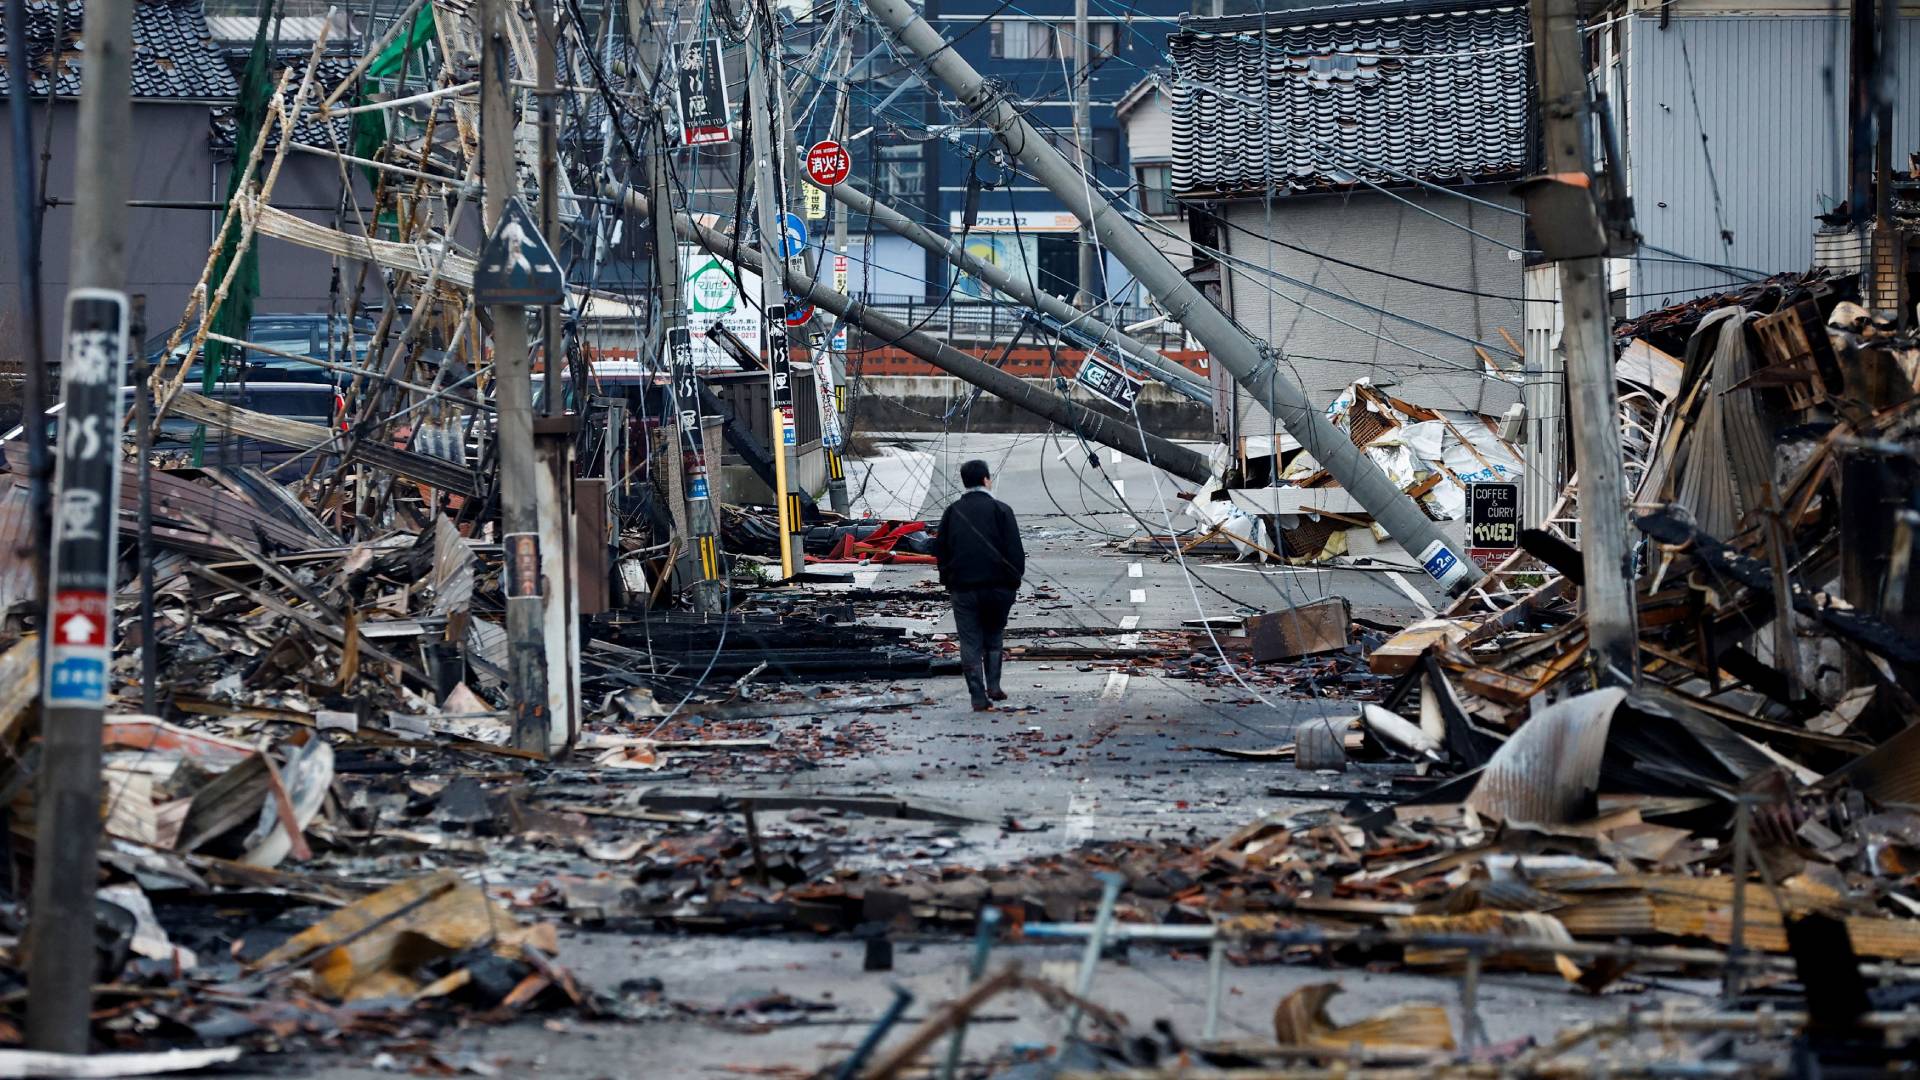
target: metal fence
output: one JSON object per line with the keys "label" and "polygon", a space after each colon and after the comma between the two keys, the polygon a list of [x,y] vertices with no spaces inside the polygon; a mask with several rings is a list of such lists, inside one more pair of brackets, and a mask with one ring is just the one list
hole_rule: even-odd
{"label": "metal fence", "polygon": [[[1021,325],[1020,315],[1002,304],[957,302],[942,305],[906,302],[902,303],[873,303],[871,307],[913,328],[946,340],[958,347],[1001,345],[1011,339]],[[1178,350],[1190,348],[1186,334],[1177,324],[1162,321],[1128,335],[1159,350]],[[1151,309],[1132,307],[1107,307],[1100,314],[1102,320],[1112,325],[1123,327],[1154,320],[1158,314]],[[1039,344],[1047,339],[1029,333],[1023,344]]]}

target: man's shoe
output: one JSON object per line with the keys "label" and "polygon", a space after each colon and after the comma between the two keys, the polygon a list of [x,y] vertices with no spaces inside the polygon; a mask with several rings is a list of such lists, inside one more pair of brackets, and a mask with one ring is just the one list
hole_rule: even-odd
{"label": "man's shoe", "polygon": [[973,711],[980,712],[995,711],[993,705],[989,702],[975,702],[972,706]]}
{"label": "man's shoe", "polygon": [[994,689],[989,691],[988,695],[991,701],[1004,701],[1008,699],[1008,695],[1002,690],[998,689]]}

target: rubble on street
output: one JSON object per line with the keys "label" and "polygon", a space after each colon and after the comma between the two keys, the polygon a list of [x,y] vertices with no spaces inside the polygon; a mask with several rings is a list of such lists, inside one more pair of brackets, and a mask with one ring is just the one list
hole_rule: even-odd
{"label": "rubble on street", "polygon": [[[1810,269],[1780,272],[1681,258],[1639,232],[1603,89],[1580,64],[1602,31],[1570,0],[949,22],[904,0],[583,9],[541,0],[215,14],[199,0],[8,0],[7,104],[16,121],[45,100],[40,178],[12,169],[20,219],[85,206],[75,251],[126,247],[121,205],[215,211],[210,250],[170,252],[178,311],[79,258],[58,333],[41,330],[38,259],[0,331],[0,1075],[768,1076],[786,1079],[1821,1077],[1911,1072],[1920,1045],[1920,152],[1895,172],[1891,80],[1854,74],[1850,204],[1828,208]],[[1169,162],[1119,170],[966,59],[1061,61],[1166,22],[1158,65],[1110,110],[1170,116]],[[1274,226],[1276,194],[1312,205],[1385,196],[1480,241],[1508,287],[1411,236],[1397,269],[1334,263],[1473,307],[1472,334],[1418,305],[1321,295],[1322,241]],[[224,198],[130,199],[100,158],[106,113],[194,109],[219,149]],[[1269,242],[1310,262],[1316,301],[1354,303],[1377,328],[1333,319],[1393,349],[1318,357],[1233,277]],[[850,216],[896,233],[945,294],[931,309],[848,285]],[[1636,258],[1713,272],[1710,284],[1626,292]],[[939,234],[878,197],[964,191]],[[314,311],[266,314],[309,273],[329,281]],[[1463,223],[1395,195],[1461,197]]]}

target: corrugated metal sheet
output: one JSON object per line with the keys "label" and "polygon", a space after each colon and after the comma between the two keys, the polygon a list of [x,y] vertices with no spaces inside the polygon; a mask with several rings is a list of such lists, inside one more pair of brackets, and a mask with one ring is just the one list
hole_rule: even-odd
{"label": "corrugated metal sheet", "polygon": [[1493,755],[1467,805],[1511,824],[1554,824],[1575,821],[1591,815],[1613,715],[1627,695],[1625,690],[1608,688],[1572,697],[1539,711]]}
{"label": "corrugated metal sheet", "polygon": [[[221,15],[209,14],[206,18],[207,27],[214,40],[224,42],[251,43],[258,29],[258,17],[253,15]],[[284,44],[315,41],[328,20],[324,15],[288,16],[278,21],[277,42]],[[337,44],[346,22],[343,14],[328,37]],[[269,38],[276,38],[275,29],[269,28]]]}
{"label": "corrugated metal sheet", "polygon": [[[1843,199],[1848,22],[1845,18],[1749,15],[1674,17],[1664,31],[1653,18],[1630,20],[1627,56],[1629,86],[1625,140],[1638,225],[1647,242],[1696,258],[1773,272],[1806,269],[1812,259],[1814,216]],[[1723,270],[1645,259],[1636,263],[1630,293],[1628,315],[1637,315],[1694,294],[1682,292],[1731,280]],[[1904,80],[1895,90],[1896,168],[1920,141],[1920,18],[1901,18],[1892,62]],[[1721,199],[1717,216],[1707,164],[1710,155]],[[1831,95],[1822,68],[1833,66]],[[1733,242],[1721,242],[1722,221]]]}

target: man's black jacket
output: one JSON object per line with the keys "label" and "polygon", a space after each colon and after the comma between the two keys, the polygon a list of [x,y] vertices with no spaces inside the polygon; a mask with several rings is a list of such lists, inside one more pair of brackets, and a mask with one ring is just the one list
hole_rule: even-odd
{"label": "man's black jacket", "polygon": [[1025,556],[1013,510],[981,489],[969,490],[945,509],[937,538],[937,555],[941,583],[950,590],[989,588],[1017,589],[1024,573]]}

